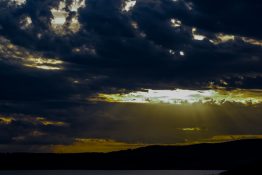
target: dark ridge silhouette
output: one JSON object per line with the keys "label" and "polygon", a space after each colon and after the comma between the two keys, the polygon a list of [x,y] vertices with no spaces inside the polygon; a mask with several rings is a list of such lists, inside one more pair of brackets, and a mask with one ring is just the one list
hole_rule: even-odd
{"label": "dark ridge silhouette", "polygon": [[172,170],[197,169],[206,170],[239,170],[240,168],[255,169],[261,168],[262,162],[262,140],[241,140],[229,142],[210,144],[203,144],[184,146],[152,146],[130,150],[108,153],[92,153],[70,154],[52,154],[24,153],[4,153],[0,154],[0,170],[44,170],[46,169],[51,170],[76,170],[112,170],[116,169],[129,170],[133,169]]}

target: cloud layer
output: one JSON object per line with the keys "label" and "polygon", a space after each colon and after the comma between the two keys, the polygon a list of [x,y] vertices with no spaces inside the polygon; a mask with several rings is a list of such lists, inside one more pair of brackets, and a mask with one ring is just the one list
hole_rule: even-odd
{"label": "cloud layer", "polygon": [[[257,17],[262,16],[262,3],[257,0],[234,0],[230,1],[222,0],[205,0],[201,1],[193,0],[47,0],[0,0],[0,115],[6,117],[0,117],[0,139],[2,144],[29,144],[33,145],[54,144],[73,144],[76,138],[106,138],[127,142],[164,143],[178,142],[189,136],[182,132],[181,128],[209,128],[214,126],[203,126],[199,123],[170,127],[166,131],[152,123],[152,127],[146,131],[139,131],[147,134],[140,136],[131,127],[143,127],[142,123],[147,122],[146,115],[150,122],[156,120],[145,113],[146,106],[141,104],[140,111],[132,117],[127,113],[121,113],[125,110],[132,111],[131,107],[120,104],[105,104],[101,102],[94,103],[91,99],[100,94],[128,94],[146,89],[161,90],[173,90],[178,88],[188,91],[210,91],[222,93],[224,99],[230,97],[234,99],[240,94],[245,97],[252,95],[252,98],[261,99],[260,94],[262,87],[262,21]],[[224,104],[219,108],[210,104],[204,105],[195,111],[206,107],[212,111],[219,110],[220,119],[216,116],[217,122],[226,121],[232,124],[229,118],[239,118],[242,129],[236,131],[235,127],[225,124],[224,128],[218,128],[202,137],[210,137],[221,134],[259,134],[258,124],[261,124],[259,103],[253,106],[245,106],[243,113],[241,104],[229,101],[233,104]],[[193,113],[178,114],[175,110],[171,112],[178,121],[187,116],[193,120]],[[43,122],[58,122],[67,123],[63,126],[51,125],[45,126]],[[180,136],[174,137],[164,135],[176,132]],[[161,119],[164,125],[168,125],[170,119]],[[130,128],[126,134],[118,135],[126,128]],[[226,109],[234,112],[227,114],[221,109]],[[151,130],[156,130],[155,136],[150,135]],[[244,120],[250,120],[251,124],[244,124]],[[202,115],[216,115],[211,112]],[[193,135],[194,140],[201,137]],[[204,121],[212,122],[206,117]],[[44,119],[38,122],[37,117]],[[173,119],[171,123],[178,123]],[[231,116],[226,119],[222,116]],[[111,107],[117,111],[109,110]],[[250,119],[245,118],[250,114]],[[41,147],[41,151],[46,148]]]}

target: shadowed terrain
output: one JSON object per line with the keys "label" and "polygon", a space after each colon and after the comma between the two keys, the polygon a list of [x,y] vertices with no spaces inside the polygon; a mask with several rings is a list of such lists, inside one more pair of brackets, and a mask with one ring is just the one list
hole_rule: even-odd
{"label": "shadowed terrain", "polygon": [[243,169],[258,169],[262,162],[262,140],[238,140],[240,141],[235,141],[223,143],[209,144],[202,144],[186,146],[152,146],[130,150],[108,153],[92,153],[70,154],[54,154],[20,153],[2,153],[0,156],[0,169],[5,170],[28,169],[109,169],[207,169],[224,169],[228,170]]}

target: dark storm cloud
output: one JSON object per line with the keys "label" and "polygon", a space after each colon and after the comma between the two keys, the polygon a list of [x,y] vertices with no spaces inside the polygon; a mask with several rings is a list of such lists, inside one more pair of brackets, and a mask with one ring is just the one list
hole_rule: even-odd
{"label": "dark storm cloud", "polygon": [[[205,87],[209,81],[218,81],[230,76],[229,82],[232,87],[250,87],[244,82],[249,81],[256,82],[257,89],[261,87],[261,70],[261,46],[255,46],[238,39],[217,45],[212,44],[208,39],[201,41],[192,40],[192,27],[196,27],[203,34],[211,39],[218,33],[249,37],[260,39],[261,22],[254,19],[261,14],[261,4],[257,1],[237,1],[225,2],[217,1],[213,2],[181,1],[176,2],[168,0],[158,1],[140,0],[130,12],[122,12],[121,9],[123,1],[103,1],[87,0],[86,7],[79,9],[79,20],[82,26],[78,33],[61,36],[54,33],[51,29],[52,14],[49,9],[58,8],[59,1],[38,1],[28,0],[26,4],[18,7],[6,7],[2,4],[1,20],[2,34],[14,43],[32,50],[40,51],[51,57],[57,56],[70,63],[77,64],[78,71],[74,72],[77,76],[81,74],[87,77],[91,74],[108,76],[109,80],[103,86],[117,87],[128,88],[134,88],[149,87],[155,82],[161,83],[175,87]],[[20,17],[25,15],[31,16],[33,28],[26,30],[20,30]],[[233,81],[235,75],[243,76],[248,73],[258,74],[256,80]],[[182,26],[175,30],[170,24],[171,17],[182,21]],[[138,29],[132,27],[132,21],[137,23]],[[169,53],[170,49],[176,51],[175,56]],[[180,50],[186,53],[184,57],[179,55]],[[41,40],[36,37],[38,33],[42,34]],[[77,54],[74,49],[83,47]],[[142,31],[146,37],[139,36]],[[73,75],[69,68],[68,73]]]}
{"label": "dark storm cloud", "polygon": [[[262,22],[257,17],[262,15],[261,9],[262,5],[259,0],[253,0],[249,1],[243,0],[231,0],[233,1],[219,0],[212,1],[204,0],[202,1],[192,0],[193,4],[193,15],[188,17],[184,18],[187,24],[196,26],[205,29],[209,31],[216,32],[230,33],[240,35],[262,39],[262,35],[260,31],[262,26]],[[185,0],[189,3],[191,1]]]}
{"label": "dark storm cloud", "polygon": [[[67,21],[61,29],[66,31],[63,35],[52,28],[52,19],[56,18],[52,14],[51,9],[58,9],[60,0],[27,0],[25,4],[19,5],[13,5],[7,0],[0,0],[0,114],[11,116],[15,114],[21,114],[25,118],[29,116],[43,116],[50,121],[61,121],[71,124],[65,127],[33,125],[20,120],[7,125],[0,125],[0,137],[1,143],[37,144],[47,144],[51,143],[64,144],[72,143],[75,137],[108,137],[129,142],[139,140],[151,143],[155,142],[180,141],[183,137],[165,136],[170,132],[181,132],[163,120],[163,126],[168,124],[167,128],[157,128],[156,117],[146,131],[148,135],[138,136],[141,131],[136,132],[131,128],[142,128],[147,121],[146,117],[143,112],[132,116],[122,111],[121,116],[115,112],[104,110],[111,108],[87,103],[88,97],[100,92],[113,92],[130,91],[143,88],[160,89],[172,89],[176,88],[195,89],[207,88],[211,81],[215,87],[261,89],[262,85],[261,59],[262,55],[262,22],[259,18],[262,14],[262,3],[258,0],[234,0],[230,1],[222,0],[205,0],[201,1],[193,0],[138,0],[135,6],[128,11],[122,11],[124,0],[86,0],[86,6],[81,8],[76,12],[70,10],[71,0],[67,0],[64,11],[68,13]],[[261,112],[256,108],[245,107],[246,113],[242,117],[241,126],[243,126],[249,111],[252,116],[252,122],[246,131],[251,134],[257,134],[261,121],[257,118]],[[226,127],[227,132],[221,132],[222,128],[216,128],[212,134],[234,134],[245,131],[232,129],[230,118],[225,114],[222,120],[217,116],[213,117],[221,124],[225,121],[229,123]],[[34,65],[50,66],[50,59],[62,61],[60,70],[42,69]],[[73,33],[70,29],[70,20],[74,17],[78,19],[81,26],[78,32]],[[193,40],[192,28],[197,28],[197,34],[205,36],[203,40]],[[25,66],[30,57],[44,57],[46,63],[38,63],[43,60],[31,60],[31,67]],[[177,27],[172,26],[171,19],[179,20],[182,24]],[[223,41],[218,35],[231,37],[235,38]],[[27,17],[31,18],[31,25],[25,26]],[[165,130],[161,133],[153,132],[154,128]],[[183,127],[195,127],[194,124],[188,126],[182,122]],[[117,130],[124,130],[128,129],[120,135]],[[132,107],[126,107],[128,111],[133,111]],[[167,121],[175,122],[170,116]],[[218,111],[222,110],[230,108],[227,106]],[[234,110],[240,108],[233,105]],[[145,110],[143,105],[140,110]],[[122,106],[116,109],[126,108]]]}

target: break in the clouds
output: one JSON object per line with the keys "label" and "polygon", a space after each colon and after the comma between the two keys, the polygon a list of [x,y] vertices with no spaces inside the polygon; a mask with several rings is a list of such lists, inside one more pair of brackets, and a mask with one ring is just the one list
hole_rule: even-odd
{"label": "break in the clouds", "polygon": [[151,103],[174,104],[188,104],[201,103],[203,104],[208,103],[220,105],[224,103],[239,103],[247,105],[247,104],[254,105],[262,103],[262,93],[260,90],[254,91],[250,91],[250,90],[246,92],[242,90],[227,91],[221,90],[187,90],[177,89],[175,90],[149,90],[127,93],[129,94],[98,94],[98,98],[93,100],[99,100],[108,102],[131,103]]}
{"label": "break in the clouds", "polygon": [[[153,144],[169,144],[181,142],[203,140],[220,135],[261,135],[261,114],[262,62],[262,21],[258,19],[262,14],[262,5],[260,1],[233,0],[229,2],[225,0],[204,1],[190,0],[0,0],[0,138],[3,151],[10,146],[13,150],[52,151],[48,144],[67,145],[82,149],[84,143],[78,144],[79,139],[85,139],[85,145],[92,139],[109,139],[113,150],[120,147]],[[159,112],[149,115],[152,106],[156,105]],[[213,121],[220,123],[223,127],[213,126]],[[133,105],[138,105],[138,111],[134,112]],[[162,110],[170,107],[170,111],[166,113]],[[143,123],[152,123],[148,127],[144,127]],[[183,123],[183,117],[191,119]],[[26,150],[25,144],[33,146]],[[169,128],[169,123],[177,126]],[[124,114],[123,109],[130,112]],[[202,114],[194,117],[195,113]],[[162,125],[155,125],[156,121]],[[101,145],[108,145],[106,141]],[[133,113],[133,118],[128,114]]]}

